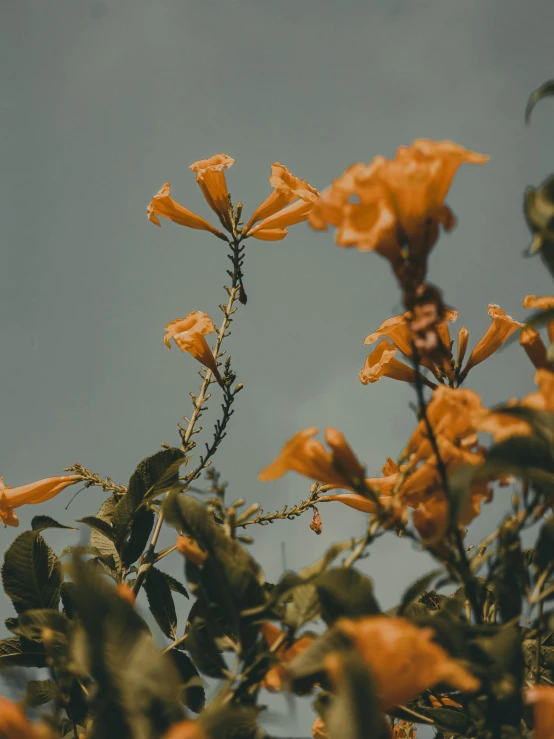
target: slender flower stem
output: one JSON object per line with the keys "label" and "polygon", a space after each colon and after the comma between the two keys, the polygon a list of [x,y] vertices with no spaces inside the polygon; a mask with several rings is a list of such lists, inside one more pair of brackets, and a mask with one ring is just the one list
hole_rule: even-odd
{"label": "slender flower stem", "polygon": [[[226,289],[228,293],[228,303],[221,306],[223,313],[223,320],[218,332],[216,343],[212,352],[216,363],[220,355],[222,342],[227,335],[227,331],[232,321],[232,316],[237,309],[235,305],[241,291],[242,277],[243,248],[240,244],[240,236],[236,236],[229,244],[231,248],[230,258],[233,264],[233,269],[227,273],[231,276],[231,287]],[[212,377],[213,372],[207,368],[199,394],[194,400],[194,409],[187,426],[182,433],[182,449],[185,453],[193,448],[192,437],[197,431],[196,424],[205,408],[204,404],[210,397],[208,390],[211,383],[215,381]],[[147,549],[142,558],[141,563],[133,589],[136,597],[141,588],[148,571],[155,560],[155,550],[161,530],[164,518],[163,510],[161,507],[157,514],[157,521]],[[206,456],[202,458],[201,463],[189,480],[196,478],[205,467],[222,437],[220,436],[215,444],[210,447]],[[227,405],[229,397],[234,397],[227,387],[224,391]]]}
{"label": "slender flower stem", "polygon": [[[420,364],[419,355],[415,343],[412,342],[413,362],[416,375],[415,380],[415,385],[420,415],[425,425],[430,443],[436,458],[436,463],[444,493],[447,501],[451,502],[451,495],[449,487],[447,470],[439,450],[437,440],[427,414],[427,408],[423,391],[423,384],[420,378],[418,369]],[[466,593],[472,607],[477,625],[482,623],[482,611],[479,599],[477,582],[472,572],[459,526],[455,524],[453,532],[454,539],[459,558],[458,568],[466,589]]]}

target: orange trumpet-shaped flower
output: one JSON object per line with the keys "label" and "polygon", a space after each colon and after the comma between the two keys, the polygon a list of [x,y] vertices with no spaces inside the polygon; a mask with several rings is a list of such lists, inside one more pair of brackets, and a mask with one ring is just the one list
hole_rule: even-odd
{"label": "orange trumpet-shaped flower", "polygon": [[7,739],[39,739],[40,735],[36,728],[26,717],[20,705],[3,697],[0,696],[0,737]]}
{"label": "orange trumpet-shaped flower", "polygon": [[[522,305],[525,308],[543,310],[549,310],[554,308],[554,296],[547,296],[537,297],[530,295],[524,298]],[[554,320],[547,321],[547,329],[550,342],[554,342]]]}
{"label": "orange trumpet-shaped flower", "polygon": [[336,622],[336,627],[350,638],[358,652],[370,667],[376,681],[382,708],[386,711],[398,705],[407,703],[418,695],[422,690],[430,688],[439,683],[444,683],[462,691],[475,692],[479,687],[479,680],[468,672],[460,663],[455,661],[437,644],[433,641],[434,631],[429,628],[419,628],[406,619],[380,616],[369,616],[358,620],[340,619]]}
{"label": "orange trumpet-shaped flower", "polygon": [[54,497],[69,486],[83,480],[79,475],[65,475],[43,479],[26,485],[13,488],[3,483],[4,478],[0,477],[0,520],[4,527],[9,526],[17,527],[19,522],[14,510],[22,505],[42,503]]}
{"label": "orange trumpet-shaped flower", "polygon": [[460,376],[461,383],[471,369],[485,360],[498,350],[501,346],[517,328],[523,325],[509,316],[496,305],[490,304],[487,309],[492,320],[491,324],[481,339],[472,351],[464,369]]}
{"label": "orange trumpet-shaped flower", "polygon": [[171,197],[171,188],[170,183],[165,183],[158,192],[152,199],[147,208],[147,215],[150,221],[159,226],[161,225],[158,216],[161,216],[178,224],[189,228],[208,231],[223,240],[227,241],[225,235],[200,216],[197,215],[180,204]]}
{"label": "orange trumpet-shaped flower", "polygon": [[203,565],[207,558],[207,553],[199,547],[199,545],[191,537],[178,535],[176,541],[176,548],[187,560],[198,566]]}
{"label": "orange trumpet-shaped flower", "polygon": [[315,720],[312,726],[312,735],[313,739],[329,739],[326,729],[325,724],[322,718],[318,716]]}
{"label": "orange trumpet-shaped flower", "polygon": [[[284,639],[280,646],[276,648],[274,653],[280,664],[275,665],[270,668],[262,681],[261,686],[272,692],[277,692],[281,690],[286,679],[286,670],[284,666],[306,650],[313,643],[313,638],[308,636],[302,636],[290,645]],[[260,631],[268,646],[271,649],[278,639],[282,639],[285,633],[271,623],[267,622],[261,625]]]}
{"label": "orange trumpet-shaped flower", "polygon": [[314,205],[309,224],[316,229],[326,229],[328,224],[336,226],[336,244],[345,247],[354,246],[363,251],[376,251],[390,260],[395,271],[403,261],[402,247],[408,243],[410,260],[424,262],[438,235],[439,223],[447,230],[452,230],[456,220],[444,201],[456,171],[462,163],[484,164],[489,158],[448,141],[436,142],[418,138],[410,147],[400,146],[393,161],[377,155],[370,165],[356,164],[351,166],[323,192]]}
{"label": "orange trumpet-shaped flower", "polygon": [[551,739],[554,735],[554,687],[543,685],[537,685],[526,689],[525,694],[526,702],[533,705],[534,721],[534,733],[535,739]]}
{"label": "orange trumpet-shaped flower", "polygon": [[197,161],[190,166],[191,171],[195,172],[197,182],[208,204],[216,214],[222,224],[228,231],[232,231],[232,220],[231,222],[229,195],[226,183],[224,170],[228,168],[235,163],[234,159],[225,154],[221,153],[206,159]]}
{"label": "orange trumpet-shaped flower", "polygon": [[170,339],[173,339],[175,343],[182,352],[190,354],[213,373],[218,382],[222,385],[222,379],[218,369],[216,361],[204,337],[215,330],[211,318],[206,314],[199,311],[193,311],[184,318],[176,319],[165,326],[164,342],[169,349],[171,348]]}
{"label": "orange trumpet-shaped flower", "polygon": [[209,739],[201,724],[194,720],[186,719],[173,725],[163,737],[163,739]]}
{"label": "orange trumpet-shaped flower", "polygon": [[523,348],[536,369],[548,369],[552,366],[547,357],[547,350],[541,337],[539,332],[529,327],[522,329],[520,336],[520,344]]}
{"label": "orange trumpet-shaped flower", "polygon": [[283,239],[287,234],[287,227],[307,220],[313,204],[318,194],[317,190],[304,181],[292,175],[286,167],[279,163],[273,163],[272,168],[272,176],[268,179],[274,190],[255,211],[242,232],[244,237],[252,237],[262,240],[274,241]]}
{"label": "orange trumpet-shaped flower", "polygon": [[326,428],[325,438],[332,451],[327,451],[321,442],[312,438],[318,433],[317,427],[311,427],[302,431],[297,432],[284,446],[278,458],[272,463],[263,469],[258,478],[260,482],[277,480],[289,471],[294,471],[313,480],[343,488],[353,490],[356,484],[363,479],[364,469],[347,443],[342,433],[332,428]]}
{"label": "orange trumpet-shaped flower", "polygon": [[[396,347],[391,343],[385,340],[380,343],[371,354],[367,356],[364,366],[359,374],[360,381],[365,385],[379,381],[383,377],[387,377],[401,381],[412,383],[416,383],[416,373],[413,368],[398,360],[394,356],[397,351]],[[420,375],[422,382],[432,389],[437,386],[428,380],[424,375]]]}

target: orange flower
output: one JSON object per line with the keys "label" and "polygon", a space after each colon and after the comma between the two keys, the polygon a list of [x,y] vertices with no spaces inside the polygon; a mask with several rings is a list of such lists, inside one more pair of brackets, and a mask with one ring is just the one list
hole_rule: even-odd
{"label": "orange flower", "polygon": [[[530,295],[524,298],[522,305],[525,308],[531,309],[548,310],[554,308],[554,297],[548,296],[537,297]],[[551,343],[554,342],[554,320],[547,321],[547,329],[549,338]]]}
{"label": "orange flower", "polygon": [[325,725],[321,717],[317,717],[314,722],[312,726],[312,735],[313,739],[330,739],[326,731]]}
{"label": "orange flower", "polygon": [[399,723],[394,726],[392,732],[392,739],[416,739],[417,734],[413,723],[408,722],[400,719]]}
{"label": "orange flower", "polygon": [[522,329],[520,336],[520,343],[536,369],[543,368],[549,369],[551,365],[547,358],[547,350],[538,331],[529,327]]}
{"label": "orange flower", "polygon": [[208,739],[207,735],[201,725],[195,720],[186,719],[173,725],[164,736],[163,739]]}
{"label": "orange flower", "polygon": [[448,706],[456,708],[462,708],[461,704],[453,700],[447,696],[441,696],[440,699],[434,696],[435,695],[430,695],[429,697],[432,707],[435,708],[443,706]]}
{"label": "orange flower", "polygon": [[179,535],[176,539],[176,548],[187,560],[198,566],[203,565],[207,558],[207,553],[200,548],[196,541],[195,541],[189,537]]}
{"label": "orange flower", "polygon": [[537,685],[526,689],[525,694],[526,702],[534,706],[534,733],[535,739],[551,739],[554,734],[554,687],[542,685]]}
{"label": "orange flower", "polygon": [[285,633],[267,621],[261,625],[260,631],[268,646],[271,649],[278,639],[282,641],[281,645],[276,648],[274,653],[280,664],[272,666],[266,674],[261,684],[261,686],[272,692],[277,692],[282,690],[283,684],[286,678],[286,670],[284,666],[301,654],[312,644],[314,638],[306,636],[301,637],[291,645],[287,646],[286,640],[283,638]]}
{"label": "orange flower", "polygon": [[393,161],[377,155],[370,165],[355,164],[350,167],[324,191],[315,203],[310,219],[310,225],[317,230],[326,229],[328,223],[337,228],[336,241],[339,246],[347,247],[354,246],[363,251],[376,251],[390,260],[395,271],[405,259],[401,248],[408,243],[410,260],[424,262],[438,236],[439,224],[451,231],[456,221],[449,208],[443,203],[458,167],[464,162],[480,164],[489,161],[487,157],[468,150],[451,142],[434,142],[419,138],[410,147],[400,146]]}
{"label": "orange flower", "polygon": [[307,220],[313,204],[318,194],[316,189],[312,187],[306,182],[292,175],[286,167],[279,163],[273,163],[272,168],[272,174],[269,181],[274,189],[273,193],[257,208],[243,230],[243,237],[252,237],[262,240],[274,241],[283,239],[287,234],[287,227]]}
{"label": "orange flower", "polygon": [[284,446],[278,458],[272,463],[263,469],[258,478],[260,482],[277,480],[289,471],[294,471],[311,479],[327,484],[332,484],[345,489],[354,489],[356,481],[362,481],[364,469],[347,443],[342,433],[332,428],[327,428],[325,434],[326,441],[332,451],[328,452],[321,442],[312,438],[318,433],[317,427],[311,427],[302,431],[297,432]]}
{"label": "orange flower", "polygon": [[208,204],[216,214],[222,224],[228,231],[232,231],[232,223],[229,210],[230,206],[229,195],[226,183],[224,170],[228,168],[235,163],[234,159],[225,154],[221,153],[208,159],[200,160],[192,164],[190,168],[196,175],[196,179]]}
{"label": "orange flower", "polygon": [[490,304],[487,309],[492,320],[491,324],[481,339],[473,350],[459,379],[460,384],[471,369],[482,362],[493,354],[509,337],[517,328],[523,325],[509,316],[496,305]]}
{"label": "orange flower", "polygon": [[[360,381],[365,385],[379,381],[383,377],[389,377],[396,380],[412,383],[416,383],[416,374],[415,370],[394,357],[397,351],[393,344],[385,340],[380,343],[372,353],[367,356],[364,366],[359,374]],[[421,381],[433,390],[437,386],[428,380],[425,376],[420,374]]]}
{"label": "orange flower", "polygon": [[[524,420],[506,413],[498,413],[493,410],[482,410],[476,417],[476,429],[491,434],[496,443],[513,436],[523,436],[531,434],[532,430],[530,425]],[[554,372],[548,369],[540,369],[535,372],[534,382],[539,385],[539,391],[527,395],[519,402],[514,399],[505,405],[510,406],[522,406],[541,411],[554,412]]]}
{"label": "orange flower", "polygon": [[227,242],[227,239],[223,233],[214,227],[207,221],[186,208],[172,198],[171,197],[171,188],[170,183],[165,183],[151,201],[147,209],[147,216],[154,224],[160,226],[158,215],[166,218],[178,224],[189,228],[208,231]]}
{"label": "orange flower", "polygon": [[434,633],[431,628],[419,628],[406,619],[381,616],[370,616],[358,620],[340,619],[336,622],[336,627],[350,638],[358,652],[370,667],[375,678],[383,710],[387,711],[398,705],[407,703],[418,695],[422,690],[430,688],[439,683],[445,683],[459,690],[473,692],[479,688],[479,680],[472,675],[459,663],[455,661],[437,644],[433,641]]}
{"label": "orange flower", "polygon": [[39,739],[39,734],[35,727],[27,719],[20,705],[0,696],[0,737],[7,739]]}
{"label": "orange flower", "polygon": [[131,587],[124,582],[120,582],[116,587],[117,594],[125,600],[132,605],[134,605],[136,600],[136,595]]}
{"label": "orange flower", "polygon": [[[384,321],[378,329],[366,337],[363,344],[372,344],[382,338],[388,338],[400,352],[410,359],[413,355],[412,345],[413,337],[413,332],[410,324],[414,317],[409,311],[403,314],[395,316]],[[446,349],[450,354],[450,344],[447,322],[454,322],[458,316],[458,312],[446,307],[444,317],[444,322],[437,326],[437,331]],[[423,355],[420,359],[420,364],[439,376],[435,362]],[[430,384],[427,379],[425,384]]]}
{"label": "orange flower", "polygon": [[44,502],[54,497],[69,486],[83,480],[79,475],[64,475],[44,479],[25,485],[13,488],[3,483],[4,478],[0,477],[0,520],[4,527],[9,526],[17,527],[20,523],[13,509],[28,504],[36,504]]}
{"label": "orange flower", "polygon": [[193,311],[184,318],[176,319],[165,326],[166,334],[163,341],[169,349],[171,348],[170,339],[173,339],[182,352],[189,353],[211,371],[219,383],[222,384],[222,379],[217,366],[216,361],[210,349],[204,336],[213,332],[215,328],[210,317],[206,314],[199,311]]}

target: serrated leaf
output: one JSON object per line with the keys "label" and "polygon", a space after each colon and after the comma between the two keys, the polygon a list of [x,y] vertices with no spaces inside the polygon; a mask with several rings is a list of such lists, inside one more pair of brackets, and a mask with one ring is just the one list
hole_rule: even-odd
{"label": "serrated leaf", "polygon": [[185,456],[180,448],[164,449],[140,462],[137,468],[131,477],[127,491],[118,503],[113,513],[112,519],[115,535],[116,546],[120,550],[129,531],[137,511],[145,499],[161,493],[177,484],[179,468],[185,461]]}
{"label": "serrated leaf", "polygon": [[203,709],[205,702],[205,692],[202,681],[194,664],[188,655],[183,652],[173,649],[169,653],[181,677],[183,693],[183,701],[186,707],[197,714]]}
{"label": "serrated leaf", "polygon": [[178,580],[167,573],[162,571],[162,573],[172,591],[180,594],[189,599],[189,595],[186,589]]}
{"label": "serrated leaf", "polygon": [[189,635],[186,641],[186,645],[194,663],[201,672],[208,677],[217,678],[225,677],[226,665],[216,644],[207,621],[200,616],[190,615],[187,623],[186,632]]}
{"label": "serrated leaf", "polygon": [[34,516],[31,523],[31,527],[33,531],[40,531],[48,529],[56,529],[77,530],[73,527],[61,524],[52,518],[48,516],[44,515],[37,515],[39,516]]}
{"label": "serrated leaf", "polygon": [[5,553],[2,569],[2,579],[5,592],[11,600],[17,613],[21,613],[27,609],[42,608],[58,609],[62,581],[61,566],[59,560],[38,532],[28,531],[18,536]]}
{"label": "serrated leaf", "polygon": [[14,636],[0,641],[0,669],[15,667],[32,667],[41,668],[46,666],[46,656],[43,648],[41,644],[23,638],[18,636]]}
{"label": "serrated leaf", "polygon": [[137,561],[144,552],[154,525],[155,517],[154,511],[146,508],[141,508],[137,512],[131,525],[129,539],[125,542],[122,553],[123,565],[127,568]]}
{"label": "serrated leaf", "polygon": [[109,522],[102,518],[93,516],[88,516],[76,520],[77,523],[82,523],[99,532],[104,537],[113,542],[114,538],[114,533],[112,525]]}
{"label": "serrated leaf", "polygon": [[43,705],[57,698],[58,692],[57,688],[54,682],[50,680],[31,680],[27,682],[26,701],[30,706],[35,707]]}
{"label": "serrated leaf", "polygon": [[176,635],[177,618],[172,594],[168,583],[162,572],[155,567],[151,567],[144,582],[144,588],[147,598],[150,610],[162,632],[171,639],[175,639]]}
{"label": "serrated leaf", "polygon": [[[119,554],[113,541],[103,535],[100,531],[93,529],[90,536],[90,544],[97,552],[96,556],[102,556],[111,557],[113,561],[113,567],[117,570],[121,565]],[[103,502],[96,517],[103,520],[111,525],[111,518],[119,499],[118,496],[112,495]],[[109,565],[109,560],[106,561]]]}
{"label": "serrated leaf", "polygon": [[528,100],[525,111],[525,120],[527,124],[529,124],[532,111],[538,102],[545,97],[554,95],[554,80],[549,80],[543,84],[531,94]]}
{"label": "serrated leaf", "polygon": [[403,616],[408,605],[409,605],[425,592],[428,590],[431,584],[443,571],[436,569],[417,580],[405,590],[398,608],[397,615],[399,616]]}

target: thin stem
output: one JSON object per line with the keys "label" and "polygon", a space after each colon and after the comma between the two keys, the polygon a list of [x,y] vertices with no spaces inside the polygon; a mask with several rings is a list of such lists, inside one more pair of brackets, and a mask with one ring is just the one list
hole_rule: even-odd
{"label": "thin stem", "polygon": [[[427,414],[427,408],[423,391],[423,385],[418,370],[420,364],[419,355],[415,343],[412,342],[413,357],[412,357],[416,375],[415,380],[415,386],[420,416],[424,422],[429,440],[436,458],[436,463],[446,500],[451,501],[447,470],[439,451],[437,440]],[[477,583],[471,569],[463,541],[462,535],[459,526],[455,525],[453,532],[454,539],[459,558],[459,571],[465,586],[467,595],[472,606],[476,622],[482,625],[482,614],[479,600]]]}
{"label": "thin stem", "polygon": [[[223,320],[218,332],[216,343],[212,352],[216,363],[220,355],[221,346],[236,310],[235,303],[239,295],[242,282],[242,264],[244,247],[240,247],[240,237],[238,236],[229,242],[232,252],[229,256],[233,263],[233,270],[227,272],[231,277],[231,287],[226,289],[228,293],[228,300],[227,305],[221,306],[223,311]],[[194,398],[194,410],[186,428],[182,434],[182,449],[185,453],[192,448],[191,439],[196,430],[195,426],[204,409],[204,404],[209,398],[208,388],[213,381],[212,371],[207,368],[198,397]],[[155,560],[155,550],[164,520],[163,507],[157,512],[157,521],[147,549],[142,558],[141,563],[133,589],[135,596],[139,593],[147,573]],[[209,448],[208,453],[202,460],[190,480],[198,476],[217,447],[221,437],[216,444]],[[229,398],[234,396],[229,390],[225,391],[226,406]]]}

